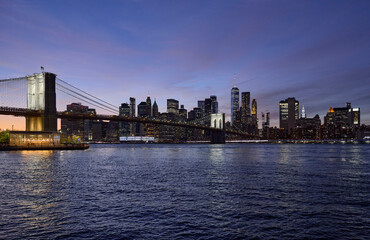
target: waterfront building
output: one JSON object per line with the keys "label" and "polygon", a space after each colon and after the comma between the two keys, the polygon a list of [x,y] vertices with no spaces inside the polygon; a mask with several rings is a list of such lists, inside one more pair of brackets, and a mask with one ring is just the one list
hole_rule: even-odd
{"label": "waterfront building", "polygon": [[54,132],[36,131],[10,131],[9,134],[9,145],[11,146],[28,147],[49,147],[56,146],[60,144],[60,136],[59,134]]}
{"label": "waterfront building", "polygon": [[[92,130],[90,126],[93,121],[94,120],[74,119],[61,119],[61,131],[64,137],[65,136],[74,136],[72,135],[78,136],[78,138],[86,140],[92,140],[91,135]],[[89,107],[85,106],[80,103],[72,103],[66,106],[66,111],[64,112],[72,113],[93,114],[95,115],[96,113],[95,109],[89,109]]]}
{"label": "waterfront building", "polygon": [[288,98],[285,100],[280,101],[279,110],[280,116],[279,121],[280,119],[280,128],[285,130],[289,132],[291,128],[292,129],[296,127],[296,122],[299,118],[299,101],[297,101],[294,97],[292,98]]}
{"label": "waterfront building", "polygon": [[322,138],[334,139],[349,138],[354,138],[356,134],[356,128],[360,128],[360,108],[352,108],[351,103],[347,102],[345,107],[335,107],[337,108],[330,107],[330,108],[327,114],[324,118],[324,124],[322,132]]}
{"label": "waterfront building", "polygon": [[167,99],[167,112],[170,113],[179,114],[179,101],[174,99]]}
{"label": "waterfront building", "polygon": [[114,121],[110,121],[108,122],[104,122],[105,128],[105,135],[103,139],[103,141],[110,142],[117,142],[119,139],[119,122]]}
{"label": "waterfront building", "polygon": [[[124,136],[129,136],[130,134],[130,124],[127,122],[119,122],[119,137]],[[130,117],[130,105],[127,103],[122,103],[120,107],[119,108],[119,116],[125,116]]]}
{"label": "waterfront building", "polygon": [[321,133],[321,122],[320,118],[318,114],[316,114],[315,117],[311,118],[306,117],[302,117],[296,121],[296,127],[293,131],[292,129],[291,138],[294,139],[320,139]]}
{"label": "waterfront building", "polygon": [[234,86],[231,90],[231,125],[233,125],[236,115],[236,113],[239,109],[239,89],[238,89],[235,84]]}

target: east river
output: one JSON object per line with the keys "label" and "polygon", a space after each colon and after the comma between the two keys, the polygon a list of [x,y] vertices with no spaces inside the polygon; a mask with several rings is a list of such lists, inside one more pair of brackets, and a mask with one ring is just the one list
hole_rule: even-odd
{"label": "east river", "polygon": [[93,145],[86,151],[34,151],[0,152],[0,239],[304,239],[370,239],[370,145],[350,144],[346,145],[242,144],[208,145],[143,145]]}

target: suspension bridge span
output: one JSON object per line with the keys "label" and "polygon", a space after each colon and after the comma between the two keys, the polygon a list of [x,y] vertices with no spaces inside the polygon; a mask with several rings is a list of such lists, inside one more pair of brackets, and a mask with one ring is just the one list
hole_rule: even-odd
{"label": "suspension bridge span", "polygon": [[[120,122],[147,123],[159,125],[163,125],[186,128],[187,129],[198,129],[205,130],[210,132],[211,143],[225,143],[225,135],[230,134],[250,139],[259,137],[248,133],[225,129],[225,119],[224,114],[219,114],[211,117],[217,119],[209,121],[209,125],[196,122],[173,121],[153,118],[122,116],[117,115],[118,108],[111,104],[70,84],[59,78],[57,78],[55,74],[47,72],[43,72],[28,76],[17,78],[6,79],[0,80],[0,89],[7,91],[6,86],[1,86],[14,82],[25,81],[28,88],[24,91],[26,102],[26,107],[19,107],[5,106],[0,100],[0,115],[10,115],[26,118],[26,131],[44,131],[57,132],[57,119],[64,119],[77,120],[81,119],[100,120],[104,120]],[[110,114],[99,114],[73,113],[65,111],[57,111],[56,90],[67,95],[83,101],[93,106],[98,107]]]}

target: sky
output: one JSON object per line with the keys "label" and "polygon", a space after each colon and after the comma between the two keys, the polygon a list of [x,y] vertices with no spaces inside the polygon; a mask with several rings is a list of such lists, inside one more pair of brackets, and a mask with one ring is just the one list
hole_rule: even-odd
{"label": "sky", "polygon": [[[259,118],[261,112],[271,112],[271,126],[278,126],[279,101],[294,96],[305,108],[309,118],[319,113],[321,121],[330,107],[344,107],[346,102],[351,102],[353,107],[361,107],[361,123],[370,124],[370,1],[310,0],[246,0],[158,1],[154,0],[108,1],[81,0],[75,1],[58,0],[50,1],[34,1],[0,0],[0,79],[19,77],[40,72],[40,66],[44,66],[46,71],[55,73],[62,79],[117,106],[135,96],[137,104],[145,100],[148,95],[157,101],[160,112],[166,111],[166,99],[171,98],[177,99],[189,110],[197,106],[197,101],[217,94],[220,112],[225,112],[228,120],[230,115],[230,92],[235,80],[240,92],[251,92],[251,98],[257,99]],[[0,129],[13,125],[17,128],[24,128],[24,122],[19,118],[0,116]]]}

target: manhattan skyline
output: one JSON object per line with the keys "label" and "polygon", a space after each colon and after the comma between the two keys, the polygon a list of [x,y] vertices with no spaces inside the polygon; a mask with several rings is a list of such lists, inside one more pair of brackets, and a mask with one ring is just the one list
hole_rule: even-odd
{"label": "manhattan skyline", "polygon": [[161,112],[166,111],[166,99],[175,98],[189,110],[196,106],[196,102],[210,95],[218,95],[219,109],[230,117],[230,91],[234,83],[234,74],[236,74],[236,84],[240,92],[251,92],[251,97],[258,100],[258,112],[271,112],[271,126],[279,126],[279,101],[291,97],[298,99],[305,107],[309,118],[318,113],[322,119],[330,107],[339,107],[348,102],[361,108],[361,123],[370,124],[370,68],[370,3],[366,1],[240,1],[111,1],[107,3],[95,1],[61,1],[57,2],[37,1],[0,1],[0,52],[0,64],[1,78],[17,77],[37,72],[40,66],[68,81],[118,106],[133,97],[142,102],[149,93],[152,99],[156,99]]}

